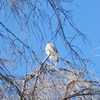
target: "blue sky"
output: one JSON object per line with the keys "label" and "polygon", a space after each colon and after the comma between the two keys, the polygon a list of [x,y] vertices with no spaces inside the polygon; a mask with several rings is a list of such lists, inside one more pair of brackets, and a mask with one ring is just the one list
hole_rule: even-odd
{"label": "blue sky", "polygon": [[[74,10],[73,11],[72,16],[74,21],[76,25],[80,31],[88,36],[91,44],[91,47],[88,43],[84,44],[82,41],[78,40],[77,40],[73,43],[78,46],[83,52],[84,53],[83,58],[88,58],[92,52],[92,56],[91,60],[94,64],[95,62],[95,66],[89,63],[87,67],[88,68],[95,72],[96,75],[100,75],[100,64],[99,66],[100,60],[100,12],[100,0],[72,0],[75,1],[67,5],[63,5],[68,9]],[[25,34],[23,36],[24,30],[20,32],[19,26],[16,23],[14,19],[14,18],[9,19],[9,17],[5,17],[5,13],[2,13],[2,15],[0,15],[1,22],[2,22],[23,41],[26,43],[27,43],[26,37],[29,37],[28,41],[28,45],[33,47],[31,48],[36,51],[37,54],[39,54],[43,51],[45,50],[45,45],[44,43],[40,51],[40,49],[39,49],[41,45],[37,45],[40,44],[34,39],[33,41],[33,36],[34,38],[33,34],[31,38],[30,39],[30,34]],[[58,41],[60,40],[59,37],[56,44],[59,54],[64,57],[65,53],[63,50],[64,46],[62,41]],[[51,32],[44,28],[42,31],[44,33],[46,31],[48,35]],[[40,56],[41,57],[41,61],[46,57],[45,53],[43,53],[42,57]],[[24,69],[21,67],[19,72],[20,72]],[[74,31],[70,30],[69,29],[70,33]],[[8,15],[6,16],[9,16],[9,12],[8,10]],[[57,23],[53,23],[55,27],[55,25]],[[20,49],[22,50],[23,48],[21,47]],[[6,55],[9,55],[9,51],[8,53]],[[1,57],[5,57],[5,55],[4,55]],[[9,60],[9,56],[7,56],[8,58]],[[26,69],[23,70],[27,70],[27,66]],[[47,12],[50,13],[52,12]],[[49,41],[44,41],[47,42]],[[16,43],[18,44],[17,41]],[[33,45],[35,44],[36,46]],[[27,31],[25,32],[27,33]],[[58,42],[58,46],[57,44]],[[27,54],[28,56],[28,53]],[[19,68],[18,69],[19,71]]]}
{"label": "blue sky", "polygon": [[97,73],[100,75],[100,12],[99,14],[100,7],[100,0],[74,0],[75,4],[79,5],[77,6],[79,7],[75,7],[74,10],[74,17],[73,17],[76,24],[80,31],[87,35],[89,38],[91,45],[90,47],[88,44],[84,45],[81,45],[81,43],[78,43],[83,52],[84,52],[86,58],[87,57],[91,55],[92,55],[92,60],[91,58],[92,62],[96,65],[94,66],[90,64],[87,66],[92,70],[97,72],[94,73],[98,74]]}

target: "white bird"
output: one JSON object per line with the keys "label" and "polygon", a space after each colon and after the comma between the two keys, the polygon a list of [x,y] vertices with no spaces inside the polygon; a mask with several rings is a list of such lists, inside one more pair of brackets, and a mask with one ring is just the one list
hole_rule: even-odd
{"label": "white bird", "polygon": [[55,45],[51,43],[47,43],[46,46],[46,48],[45,48],[47,56],[49,56],[51,62],[52,61],[57,61],[58,62],[59,61],[59,57],[58,52],[55,46],[53,46]]}

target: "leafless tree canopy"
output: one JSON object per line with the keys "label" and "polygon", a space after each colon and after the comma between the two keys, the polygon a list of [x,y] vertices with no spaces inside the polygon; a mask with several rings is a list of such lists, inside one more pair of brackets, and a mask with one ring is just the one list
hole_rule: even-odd
{"label": "leafless tree canopy", "polygon": [[[0,46],[0,100],[100,100],[100,82],[91,71],[86,68],[88,62],[89,62],[90,58],[84,60],[82,56],[82,51],[74,43],[75,39],[80,39],[85,43],[89,43],[88,39],[86,35],[79,31],[74,22],[72,16],[73,10],[69,10],[69,5],[76,6],[73,4],[73,0],[0,0]],[[49,56],[46,56],[45,51],[45,46],[47,42],[52,42],[58,47],[59,47],[60,40],[63,45],[63,52],[65,56],[60,55],[59,59],[60,59],[58,64],[49,61]],[[62,49],[62,45],[61,46]]]}

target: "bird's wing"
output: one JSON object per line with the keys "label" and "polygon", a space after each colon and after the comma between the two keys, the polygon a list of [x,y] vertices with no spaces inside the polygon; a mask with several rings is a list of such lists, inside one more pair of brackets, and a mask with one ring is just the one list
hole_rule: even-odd
{"label": "bird's wing", "polygon": [[51,45],[50,47],[50,51],[53,52],[58,53],[58,52],[54,45]]}

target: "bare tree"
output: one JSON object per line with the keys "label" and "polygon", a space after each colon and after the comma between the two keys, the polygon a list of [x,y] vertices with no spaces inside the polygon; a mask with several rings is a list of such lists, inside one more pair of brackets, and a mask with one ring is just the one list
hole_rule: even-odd
{"label": "bare tree", "polygon": [[[2,19],[0,22],[0,59],[0,99],[5,100],[14,100],[12,99],[19,100],[76,100],[74,99],[81,100],[100,100],[100,82],[91,71],[86,68],[87,64],[90,60],[90,56],[88,59],[83,59],[81,56],[82,51],[78,47],[73,44],[73,41],[77,38],[81,38],[85,42],[89,43],[88,38],[86,35],[79,31],[74,22],[71,15],[72,11],[67,9],[66,5],[69,5],[73,0],[43,0],[45,1],[39,0],[1,0],[0,5],[0,16]],[[57,46],[59,39],[63,43],[64,49],[65,57],[60,55],[58,64],[53,63],[48,60],[50,55],[46,56],[44,50],[45,50],[45,46],[47,42],[53,42]],[[69,33],[68,29],[73,29],[73,34]],[[70,59],[68,62],[66,59],[66,57]]]}

